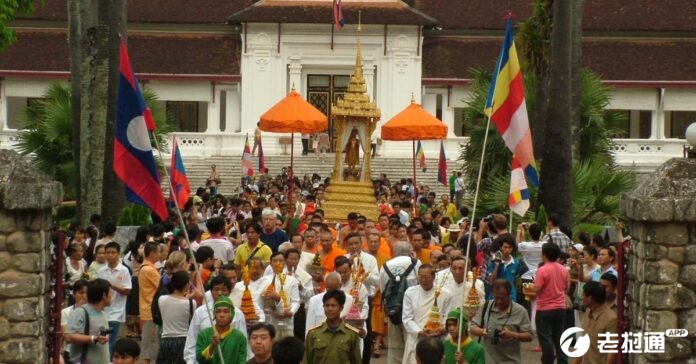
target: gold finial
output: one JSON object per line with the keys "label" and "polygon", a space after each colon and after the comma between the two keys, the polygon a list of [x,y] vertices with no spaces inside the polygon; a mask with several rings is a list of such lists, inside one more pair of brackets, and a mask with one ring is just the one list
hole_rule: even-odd
{"label": "gold finial", "polygon": [[295,92],[296,90],[295,86],[295,82],[293,80],[291,88],[291,92]]}
{"label": "gold finial", "polygon": [[415,96],[413,92],[411,94],[411,104],[414,104],[415,102]]}

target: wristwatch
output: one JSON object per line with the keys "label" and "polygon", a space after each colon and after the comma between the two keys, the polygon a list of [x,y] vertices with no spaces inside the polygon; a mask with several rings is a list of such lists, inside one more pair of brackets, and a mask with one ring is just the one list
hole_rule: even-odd
{"label": "wristwatch", "polygon": [[91,339],[91,343],[94,344],[96,343],[96,338],[95,336],[91,336],[90,339]]}

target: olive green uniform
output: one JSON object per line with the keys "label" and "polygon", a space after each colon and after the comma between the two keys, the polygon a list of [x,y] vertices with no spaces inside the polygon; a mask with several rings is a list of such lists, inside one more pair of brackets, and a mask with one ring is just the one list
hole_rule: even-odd
{"label": "olive green uniform", "polygon": [[320,325],[310,329],[307,335],[305,343],[304,364],[330,364],[345,363],[358,364],[362,362],[360,351],[360,339],[357,329],[343,322],[336,329],[331,330],[325,321]]}

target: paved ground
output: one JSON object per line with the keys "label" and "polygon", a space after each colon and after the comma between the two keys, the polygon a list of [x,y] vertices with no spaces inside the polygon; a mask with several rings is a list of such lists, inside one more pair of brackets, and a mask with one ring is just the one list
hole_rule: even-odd
{"label": "paved ground", "polygon": [[[537,346],[537,342],[536,338],[530,343],[522,343],[522,363],[536,363],[540,362],[541,357],[541,353],[537,353],[531,351],[533,347]],[[378,358],[372,358],[371,363],[376,364],[383,364],[387,363],[387,353],[383,349],[382,355]]]}

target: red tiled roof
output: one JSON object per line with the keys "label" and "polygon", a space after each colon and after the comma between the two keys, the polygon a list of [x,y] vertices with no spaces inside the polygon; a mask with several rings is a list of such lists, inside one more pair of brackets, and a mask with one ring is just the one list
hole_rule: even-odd
{"label": "red tiled roof", "polygon": [[[187,0],[128,0],[127,9],[127,18],[129,22],[160,23],[225,23],[228,16],[252,4],[256,0],[206,0],[200,3]],[[34,13],[28,16],[22,16],[17,18],[23,18],[43,20],[67,20],[67,1],[49,0],[42,6],[37,5]]]}
{"label": "red tiled roof", "polygon": [[[260,0],[254,4],[232,15],[228,19],[230,23],[254,22],[259,23],[320,23],[328,24],[333,23],[333,10],[331,1],[320,2],[312,1],[288,1]],[[357,23],[358,17],[358,10],[362,10],[362,24],[392,24],[429,25],[437,23],[435,19],[428,16],[400,1],[392,2],[371,2],[357,3],[345,2],[342,6],[344,19],[349,23]]]}
{"label": "red tiled roof", "polygon": [[[629,2],[613,0],[593,0],[584,2],[582,25],[584,30],[605,31],[696,31],[696,13],[693,0],[634,0]],[[502,18],[508,10],[513,11],[513,22],[518,22],[528,17],[531,13],[534,0],[408,0],[414,7],[437,19],[443,28],[480,29],[504,29],[504,23]]]}
{"label": "red tiled roof", "polygon": [[[603,80],[627,80],[692,81],[696,80],[696,73],[686,65],[693,63],[693,54],[696,54],[696,42],[689,40],[680,41],[654,40],[604,40],[593,39],[583,41],[582,56],[582,65],[599,74]],[[501,39],[469,39],[450,37],[426,37],[423,46],[423,78],[470,78],[469,69],[473,67],[493,70],[499,52]]]}
{"label": "red tiled roof", "polygon": [[[146,34],[129,34],[129,51],[135,70],[139,73],[170,74],[238,75],[240,67],[241,42],[238,35],[167,35],[150,33]],[[69,71],[69,57],[67,36],[65,31],[17,31],[18,41],[4,50],[0,59],[0,70],[37,71]]]}

